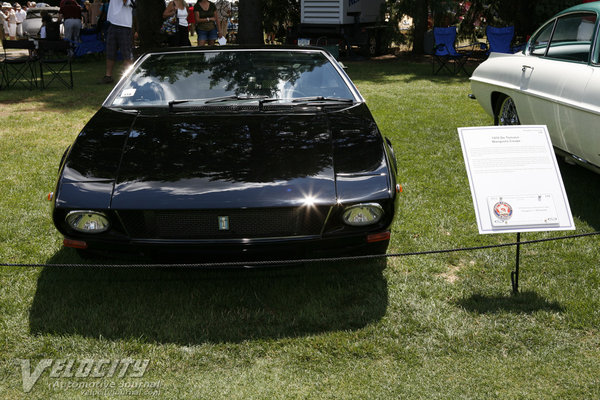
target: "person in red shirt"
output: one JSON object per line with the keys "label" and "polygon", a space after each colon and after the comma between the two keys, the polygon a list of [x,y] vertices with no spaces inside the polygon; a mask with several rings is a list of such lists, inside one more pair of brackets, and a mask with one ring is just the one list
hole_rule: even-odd
{"label": "person in red shirt", "polygon": [[193,36],[195,31],[195,25],[196,21],[195,18],[194,7],[190,5],[189,7],[188,5],[188,15],[187,19],[188,23],[188,30],[190,35]]}
{"label": "person in red shirt", "polygon": [[82,8],[73,0],[62,0],[59,12],[59,20],[62,20],[64,25],[64,39],[73,42],[80,42],[80,32],[82,25]]}

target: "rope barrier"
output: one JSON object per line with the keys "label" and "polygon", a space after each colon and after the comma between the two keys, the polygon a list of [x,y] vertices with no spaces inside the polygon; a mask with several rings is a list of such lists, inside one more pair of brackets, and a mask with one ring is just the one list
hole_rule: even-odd
{"label": "rope barrier", "polygon": [[251,267],[289,265],[307,263],[330,262],[361,260],[369,260],[381,258],[391,258],[413,256],[439,254],[490,249],[562,240],[600,235],[600,232],[592,232],[573,235],[499,244],[447,249],[400,253],[391,253],[371,255],[333,257],[285,260],[272,260],[240,262],[198,263],[166,264],[66,264],[8,263],[0,263],[0,267],[32,267],[36,268],[51,267],[56,267],[60,268],[69,267],[104,268],[159,268],[163,267],[176,268],[208,268],[231,267]]}

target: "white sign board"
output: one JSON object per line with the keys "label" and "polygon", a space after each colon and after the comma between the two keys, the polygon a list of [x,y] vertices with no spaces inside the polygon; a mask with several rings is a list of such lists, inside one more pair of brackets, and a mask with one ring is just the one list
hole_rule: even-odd
{"label": "white sign board", "polygon": [[480,234],[539,231],[573,230],[575,227],[568,200],[546,126],[521,126],[478,127],[460,128],[458,130],[472,195],[479,230]]}

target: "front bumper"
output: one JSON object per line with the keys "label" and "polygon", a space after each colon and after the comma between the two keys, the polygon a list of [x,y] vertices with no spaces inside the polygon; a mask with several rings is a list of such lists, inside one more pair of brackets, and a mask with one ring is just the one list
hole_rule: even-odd
{"label": "front bumper", "polygon": [[141,255],[167,262],[179,263],[183,260],[203,263],[277,261],[298,260],[316,258],[327,258],[344,256],[385,254],[389,243],[389,231],[382,231],[348,236],[324,238],[317,236],[308,237],[223,240],[165,240],[143,239],[131,240],[126,242],[72,239],[65,237],[65,246],[79,248],[88,253],[105,257],[116,257],[128,255]]}

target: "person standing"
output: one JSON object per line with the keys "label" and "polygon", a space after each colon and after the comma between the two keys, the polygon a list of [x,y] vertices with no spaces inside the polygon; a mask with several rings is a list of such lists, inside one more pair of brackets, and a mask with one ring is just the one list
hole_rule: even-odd
{"label": "person standing", "polygon": [[9,4],[7,16],[6,20],[8,23],[8,30],[9,38],[12,40],[16,40],[16,15],[14,10],[10,4]]}
{"label": "person standing", "polygon": [[218,14],[217,26],[219,31],[222,35],[226,35],[227,31],[228,21],[231,16],[231,3],[227,0],[217,0],[216,5],[217,10]]}
{"label": "person standing", "polygon": [[85,0],[82,9],[82,29],[90,29],[91,26],[90,21],[90,15],[91,3],[87,0]]}
{"label": "person standing", "polygon": [[192,37],[193,36],[195,31],[195,19],[194,6],[190,5],[188,5],[188,27],[189,33]]}
{"label": "person standing", "polygon": [[222,34],[219,27],[216,25],[218,20],[217,10],[215,4],[207,0],[198,0],[194,8],[198,46],[204,46],[208,41],[208,45],[214,45],[216,39],[222,37]]}
{"label": "person standing", "polygon": [[8,36],[9,32],[8,22],[7,18],[8,18],[6,7],[5,7],[7,3],[3,3],[0,12],[0,23],[2,24],[0,36],[0,39],[3,40]]}
{"label": "person standing", "polygon": [[169,18],[176,14],[177,22],[177,30],[175,34],[168,36],[168,42],[169,46],[191,46],[188,30],[188,11],[187,6],[184,0],[172,0],[165,9],[163,13],[163,19]]}
{"label": "person standing", "polygon": [[110,0],[107,15],[107,20],[110,24],[107,30],[106,37],[106,73],[101,82],[109,84],[113,82],[113,71],[118,49],[123,57],[125,68],[129,67],[133,62],[132,35],[133,9],[135,3],[130,0]]}
{"label": "person standing", "polygon": [[16,5],[16,21],[17,27],[16,36],[19,37],[24,37],[23,26],[23,22],[25,21],[27,13],[26,12],[21,6],[18,2]]}
{"label": "person standing", "polygon": [[97,26],[101,11],[101,1],[99,0],[93,0],[93,1],[90,6],[89,17],[90,23],[92,28],[94,28]]}
{"label": "person standing", "polygon": [[64,31],[64,39],[76,43],[80,41],[80,33],[82,26],[81,18],[82,16],[82,10],[75,0],[64,0],[61,4],[59,12],[59,22],[63,19]]}

